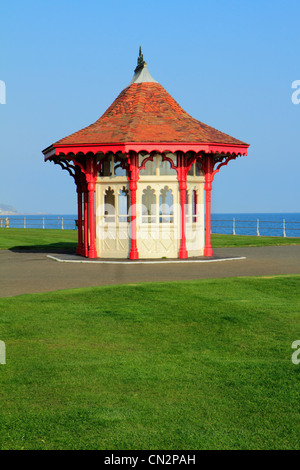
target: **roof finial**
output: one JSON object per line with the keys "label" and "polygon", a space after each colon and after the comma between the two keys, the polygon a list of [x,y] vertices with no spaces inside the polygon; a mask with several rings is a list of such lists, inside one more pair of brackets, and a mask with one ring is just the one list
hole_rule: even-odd
{"label": "roof finial", "polygon": [[143,53],[142,55],[142,49],[140,45],[139,50],[139,55],[137,63],[137,67],[135,68],[134,73],[136,73],[140,70],[145,66],[148,64],[144,61]]}

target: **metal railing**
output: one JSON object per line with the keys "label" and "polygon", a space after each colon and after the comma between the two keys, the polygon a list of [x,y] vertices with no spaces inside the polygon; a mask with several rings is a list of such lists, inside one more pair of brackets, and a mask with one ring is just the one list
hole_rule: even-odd
{"label": "metal railing", "polygon": [[[292,236],[300,236],[300,221],[287,221],[283,219],[279,221],[261,220],[258,218],[255,220],[243,220],[234,218],[232,219],[212,219],[211,228],[212,233],[224,233],[223,231],[219,232],[214,229],[223,229],[230,230],[231,235],[237,235],[237,228],[241,233],[238,235],[245,235],[245,230],[250,230],[255,232],[257,236],[267,236],[260,233],[263,231],[271,231],[275,230],[282,233],[278,236],[287,237],[287,232],[292,232],[296,231],[296,235]],[[267,224],[276,224],[276,226],[273,225],[271,226]],[[228,225],[223,225],[224,222]],[[266,235],[269,236],[274,236],[272,235]]]}
{"label": "metal railing", "polygon": [[[211,231],[213,233],[240,235],[248,235],[265,236],[261,233],[268,231],[269,232],[277,231],[278,236],[284,237],[291,236],[300,236],[300,221],[288,221],[285,219],[278,221],[263,220],[258,218],[255,220],[245,220],[233,218],[231,219],[214,219],[212,216]],[[0,217],[0,228],[22,228],[27,229],[34,228],[47,229],[76,230],[78,226],[77,220],[73,218],[67,218],[62,216],[57,218],[49,218],[45,217],[37,218],[33,218],[29,216],[15,218],[13,217]],[[290,235],[292,231],[294,235]],[[266,236],[272,236],[269,234]]]}
{"label": "metal railing", "polygon": [[41,218],[33,218],[24,216],[20,218],[6,217],[0,218],[0,228],[22,228],[26,229],[33,228],[49,229],[74,230],[77,228],[77,220],[61,217],[56,219],[43,217]]}

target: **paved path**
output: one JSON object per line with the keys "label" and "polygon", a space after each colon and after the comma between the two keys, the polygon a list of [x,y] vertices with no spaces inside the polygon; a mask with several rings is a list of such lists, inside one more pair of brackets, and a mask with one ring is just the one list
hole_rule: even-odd
{"label": "paved path", "polygon": [[[246,257],[246,259],[225,260],[221,262],[197,263],[180,263],[172,264],[164,260],[157,264],[138,264],[133,262],[124,264],[72,263],[54,261],[48,257],[49,253],[16,252],[5,250],[0,250],[0,297],[12,296],[27,293],[43,292],[61,289],[115,284],[132,283],[152,281],[164,281],[230,277],[235,276],[245,276],[285,274],[300,274],[300,246],[276,246],[270,247],[224,248],[214,249],[214,259]],[[51,256],[63,259],[64,255],[51,253]],[[72,256],[65,255],[65,259],[85,259]]]}

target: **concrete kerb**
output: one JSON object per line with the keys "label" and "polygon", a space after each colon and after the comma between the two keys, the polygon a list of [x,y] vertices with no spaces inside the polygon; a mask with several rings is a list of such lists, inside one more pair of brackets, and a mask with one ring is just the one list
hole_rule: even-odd
{"label": "concrete kerb", "polygon": [[171,264],[194,263],[208,263],[228,261],[241,260],[247,259],[243,256],[239,257],[217,258],[213,259],[180,259],[176,260],[172,259],[168,260],[169,259],[149,260],[135,260],[131,261],[127,260],[101,260],[97,259],[93,260],[84,259],[80,260],[76,259],[62,259],[51,255],[47,255],[47,257],[53,260],[58,262],[71,263],[79,263],[102,264],[114,264],[125,265],[148,264]]}

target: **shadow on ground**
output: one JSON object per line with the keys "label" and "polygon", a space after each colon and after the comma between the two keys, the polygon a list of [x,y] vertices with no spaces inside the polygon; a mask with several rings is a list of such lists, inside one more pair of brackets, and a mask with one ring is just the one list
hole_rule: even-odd
{"label": "shadow on ground", "polygon": [[67,242],[65,243],[54,243],[42,245],[23,245],[11,247],[9,250],[13,252],[20,253],[24,252],[29,253],[61,253],[76,254],[77,243]]}

